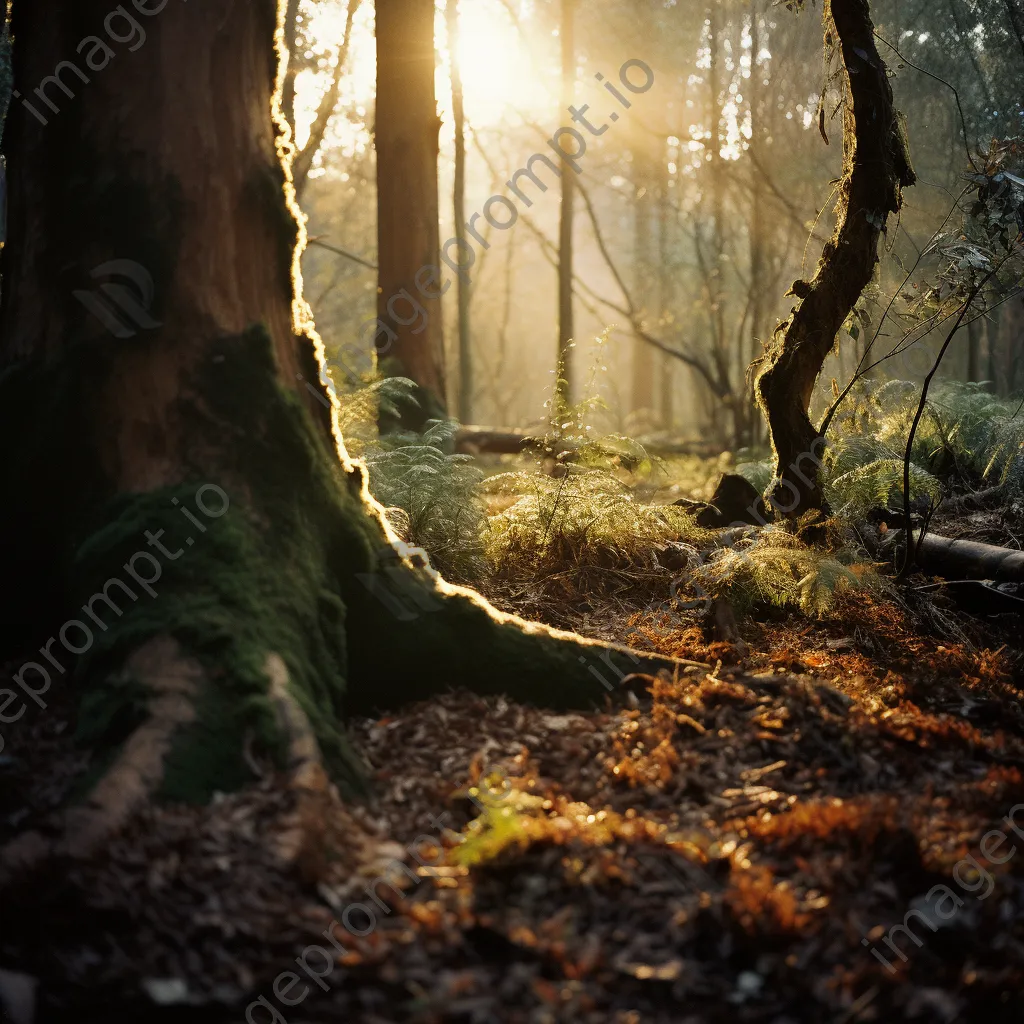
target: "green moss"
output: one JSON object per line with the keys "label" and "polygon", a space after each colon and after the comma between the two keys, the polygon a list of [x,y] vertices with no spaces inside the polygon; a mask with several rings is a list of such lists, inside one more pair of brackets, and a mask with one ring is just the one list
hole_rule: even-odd
{"label": "green moss", "polygon": [[[179,487],[115,498],[105,509],[107,524],[81,544],[75,564],[76,604],[84,602],[112,575],[132,584],[125,567],[136,552],[149,552],[160,562],[160,579],[152,584],[157,596],[141,595],[101,634],[79,671],[88,675],[94,716],[81,724],[82,734],[97,742],[93,719],[115,718],[124,696],[114,671],[132,651],[156,633],[168,632],[206,665],[209,677],[198,697],[196,723],[181,730],[168,759],[162,796],[196,801],[247,780],[241,749],[248,735],[256,753],[282,754],[282,744],[267,694],[266,656],[278,652],[287,666],[294,695],[309,716],[331,773],[351,794],[362,789],[359,767],[341,730],[347,675],[345,612],[339,580],[348,572],[371,569],[373,527],[298,397],[280,388],[273,375],[270,340],[260,327],[218,343],[197,384],[196,406],[188,413],[225,455],[219,479],[197,476]],[[231,505],[218,519],[206,518],[198,504],[201,496],[215,512],[221,500],[204,485],[221,487]],[[145,542],[147,529],[174,557],[165,557]],[[137,561],[147,574],[157,572],[147,557]],[[206,527],[203,533],[187,519],[184,508]]]}

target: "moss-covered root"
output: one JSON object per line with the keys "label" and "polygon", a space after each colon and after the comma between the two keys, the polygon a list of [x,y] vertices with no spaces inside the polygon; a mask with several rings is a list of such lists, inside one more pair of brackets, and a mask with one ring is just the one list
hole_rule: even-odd
{"label": "moss-covered root", "polygon": [[350,678],[361,681],[350,688],[345,699],[348,712],[363,713],[388,708],[460,687],[481,695],[502,694],[526,703],[557,709],[581,709],[603,705],[606,696],[622,690],[622,681],[631,674],[678,670],[682,662],[593,641],[498,612],[474,592],[431,580],[423,570],[383,563],[372,576],[359,574],[354,581],[355,591],[346,595]]}

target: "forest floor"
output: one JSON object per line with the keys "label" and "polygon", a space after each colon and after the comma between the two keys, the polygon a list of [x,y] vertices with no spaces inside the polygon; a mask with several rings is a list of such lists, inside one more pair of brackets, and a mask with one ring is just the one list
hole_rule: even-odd
{"label": "forest floor", "polygon": [[[161,807],[147,811],[102,856],[36,881],[33,889],[4,899],[0,957],[39,981],[36,1023],[171,1021],[329,1022],[681,1024],[712,1022],[1020,1021],[1024,996],[1024,660],[1019,615],[965,615],[940,593],[913,599],[843,592],[822,617],[776,608],[740,614],[732,641],[715,640],[705,625],[624,592],[605,600],[549,601],[544,590],[493,582],[488,597],[505,609],[692,662],[671,678],[628,678],[598,711],[561,714],[455,692],[353,726],[353,739],[372,772],[375,796],[366,807],[344,807],[325,793],[314,820],[279,774],[203,808]],[[68,741],[71,704],[58,693],[49,709],[11,733],[0,801],[0,843],[67,797],[83,765]],[[990,511],[961,531],[989,538],[1020,525]]]}

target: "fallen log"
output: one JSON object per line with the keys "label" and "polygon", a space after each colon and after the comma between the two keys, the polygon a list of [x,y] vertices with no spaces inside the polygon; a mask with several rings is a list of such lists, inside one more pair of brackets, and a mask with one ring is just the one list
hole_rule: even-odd
{"label": "fallen log", "polygon": [[[530,451],[539,451],[556,455],[575,451],[580,447],[577,442],[570,440],[556,440],[519,430],[483,426],[467,425],[456,431],[455,442],[456,453],[465,454],[517,454]],[[703,457],[714,457],[721,454],[723,447],[701,439],[671,441],[655,439],[641,443],[645,450],[655,455],[695,455]]]}
{"label": "fallen log", "polygon": [[922,538],[917,534],[915,538],[916,559],[919,567],[926,572],[953,579],[992,580],[998,582],[1024,582],[1024,552],[973,541],[953,539],[929,533]]}

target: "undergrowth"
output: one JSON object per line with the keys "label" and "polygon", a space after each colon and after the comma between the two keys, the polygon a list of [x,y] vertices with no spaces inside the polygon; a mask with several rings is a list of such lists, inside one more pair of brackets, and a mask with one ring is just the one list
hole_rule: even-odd
{"label": "undergrowth", "polygon": [[[618,435],[593,436],[590,420],[598,404],[592,395],[566,411],[539,442],[533,461],[507,458],[490,477],[468,457],[454,454],[455,421],[434,421],[423,435],[376,436],[371,427],[378,404],[392,401],[395,391],[407,398],[407,381],[372,381],[347,399],[343,429],[351,448],[370,466],[370,487],[406,541],[426,549],[436,567],[449,579],[525,595],[533,607],[563,605],[589,610],[606,603],[662,606],[674,614],[701,614],[710,599],[725,598],[741,612],[764,607],[787,608],[817,617],[828,613],[837,594],[882,586],[873,572],[842,545],[838,523],[831,552],[809,546],[781,526],[749,531],[741,539],[697,526],[691,509],[645,501],[663,467],[637,442]],[[880,472],[882,448],[866,445],[843,453],[850,466],[835,460],[855,493],[865,508],[888,496],[891,478]],[[763,467],[749,463],[739,468],[762,485]],[[853,499],[842,502],[844,512],[853,507]]]}
{"label": "undergrowth", "polygon": [[[1019,402],[1001,399],[988,392],[983,384],[946,381],[934,385],[916,434],[911,456],[911,500],[933,504],[946,494],[968,491],[984,485],[1003,484],[1011,494],[1024,494],[1024,417]],[[835,513],[855,520],[875,508],[897,509],[902,503],[902,480],[906,442],[917,406],[920,384],[898,380],[860,385],[852,395],[851,410],[832,424],[825,462],[827,495]]]}
{"label": "undergrowth", "polygon": [[[887,591],[885,583],[860,557],[845,531],[877,510],[897,511],[902,505],[903,452],[918,400],[918,385],[903,381],[863,383],[852,392],[846,412],[832,423],[822,472],[833,516],[829,543],[823,548],[802,543],[798,532],[776,525],[731,536],[698,527],[689,509],[641,500],[659,489],[652,483],[665,468],[636,441],[617,435],[595,436],[591,415],[600,406],[592,390],[580,404],[564,411],[538,444],[533,460],[507,457],[487,473],[469,457],[454,453],[455,421],[433,421],[425,433],[378,436],[372,427],[379,405],[407,400],[411,382],[379,379],[348,396],[343,406],[343,428],[351,448],[369,464],[371,491],[390,511],[393,524],[409,543],[425,548],[435,566],[449,579],[476,585],[490,582],[548,604],[563,602],[590,609],[605,601],[647,602],[679,614],[707,608],[708,599],[724,598],[743,613],[765,607],[797,610],[815,618],[829,614],[838,595]],[[1018,404],[992,396],[982,385],[942,382],[935,385],[916,435],[910,469],[912,502],[923,511],[947,495],[1000,483],[1016,495],[1024,492],[1024,417]],[[767,462],[745,462],[737,467],[760,491],[768,486],[772,472]]]}
{"label": "undergrowth", "polygon": [[347,395],[341,405],[341,428],[350,451],[364,460],[370,470],[370,488],[375,498],[388,509],[390,522],[405,541],[428,552],[433,565],[449,580],[465,583],[479,581],[486,573],[483,542],[484,508],[477,489],[484,475],[469,456],[454,453],[454,439],[458,424],[453,419],[430,421],[424,434],[401,432],[378,435],[374,425],[379,414],[396,416],[399,403],[411,401],[415,385],[405,378],[385,378],[371,381]]}
{"label": "undergrowth", "polygon": [[768,527],[750,532],[749,536],[717,551],[694,571],[692,586],[712,597],[725,597],[738,610],[749,611],[759,606],[798,609],[808,616],[823,616],[831,610],[838,595],[865,589],[880,591],[885,588],[882,579],[848,547],[832,552],[806,546],[798,537],[779,526]]}

